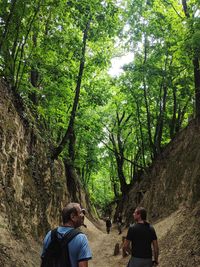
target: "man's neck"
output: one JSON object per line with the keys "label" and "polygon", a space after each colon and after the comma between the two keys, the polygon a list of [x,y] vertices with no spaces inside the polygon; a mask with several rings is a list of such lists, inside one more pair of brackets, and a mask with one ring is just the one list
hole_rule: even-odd
{"label": "man's neck", "polygon": [[66,223],[65,223],[61,226],[66,227],[68,227],[75,228],[73,224],[74,223],[68,222]]}
{"label": "man's neck", "polygon": [[144,224],[146,222],[143,220],[138,220],[137,223]]}

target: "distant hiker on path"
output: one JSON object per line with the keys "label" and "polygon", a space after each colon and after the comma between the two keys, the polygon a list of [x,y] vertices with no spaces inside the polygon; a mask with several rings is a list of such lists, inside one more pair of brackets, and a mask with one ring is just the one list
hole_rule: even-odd
{"label": "distant hiker on path", "polygon": [[[130,252],[132,256],[129,262],[129,263],[128,267],[152,267],[153,264],[156,265],[158,264],[158,259],[159,251],[156,233],[152,225],[149,224],[146,220],[146,218],[147,214],[145,209],[141,207],[137,207],[134,212],[133,215],[134,219],[136,223],[133,225],[129,227],[126,239],[123,246],[125,251]],[[152,261],[152,250],[151,245],[153,245],[154,259],[153,263]],[[132,243],[131,249],[130,247],[130,243]]]}
{"label": "distant hiker on path", "polygon": [[[84,224],[84,218],[85,210],[81,209],[80,203],[70,203],[62,210],[62,215],[63,225],[58,227],[54,230],[48,232],[44,240],[43,246],[43,250],[41,258],[42,258],[42,262],[41,267],[51,266],[68,266],[70,260],[71,267],[88,267],[88,260],[90,260],[92,256],[91,253],[86,235],[80,232],[77,228]],[[54,261],[54,265],[50,262]]]}
{"label": "distant hiker on path", "polygon": [[122,217],[121,213],[119,213],[117,219],[117,226],[119,234],[123,233],[122,232]]}
{"label": "distant hiker on path", "polygon": [[110,217],[107,217],[106,220],[106,229],[108,235],[110,232],[110,231],[112,224]]}

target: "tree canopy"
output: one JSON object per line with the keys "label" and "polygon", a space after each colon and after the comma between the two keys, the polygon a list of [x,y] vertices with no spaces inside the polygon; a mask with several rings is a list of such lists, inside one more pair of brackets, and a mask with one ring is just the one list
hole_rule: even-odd
{"label": "tree canopy", "polygon": [[[75,0],[66,1],[60,0],[53,1],[49,0],[26,1],[18,0],[0,0],[0,75],[12,85],[12,90],[20,96],[29,108],[45,139],[50,143],[50,152],[52,161],[62,156],[67,168],[75,170],[83,186],[89,193],[94,203],[100,207],[126,193],[130,186],[140,179],[141,173],[145,171],[155,158],[161,154],[163,149],[191,119],[200,117],[200,72],[199,68],[200,46],[200,2],[196,0],[142,0],[138,1],[128,0],[81,1]],[[112,58],[121,56],[131,51],[134,55],[132,62],[123,66],[123,74],[113,77],[108,74]],[[71,171],[70,180],[75,179]]]}

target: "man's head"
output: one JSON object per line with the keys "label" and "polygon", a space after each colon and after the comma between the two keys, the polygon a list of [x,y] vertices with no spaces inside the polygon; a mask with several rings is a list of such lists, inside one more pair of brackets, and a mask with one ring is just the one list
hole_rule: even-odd
{"label": "man's head", "polygon": [[64,226],[66,224],[70,225],[75,228],[80,227],[84,222],[84,218],[85,210],[83,211],[79,203],[70,203],[65,207],[63,208],[62,213],[62,218]]}
{"label": "man's head", "polygon": [[142,207],[137,207],[134,212],[133,215],[135,221],[137,222],[143,220],[141,221],[146,221],[147,214],[146,210]]}

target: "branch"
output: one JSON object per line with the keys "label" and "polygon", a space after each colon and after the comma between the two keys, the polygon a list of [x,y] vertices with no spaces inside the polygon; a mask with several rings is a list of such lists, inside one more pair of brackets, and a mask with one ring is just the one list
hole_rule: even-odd
{"label": "branch", "polygon": [[178,12],[172,3],[167,1],[168,0],[164,0],[164,2],[165,2],[169,5],[171,5],[173,9],[178,16],[178,18],[179,16],[182,20],[183,18]]}
{"label": "branch", "polygon": [[[137,164],[137,163],[134,162],[124,157],[123,158],[124,160],[131,163],[132,164],[136,167],[143,169],[144,169],[146,168],[142,166]],[[113,149],[107,145],[104,141],[101,140],[101,141],[108,149],[114,153],[120,154],[119,153],[114,151],[114,149]]]}

